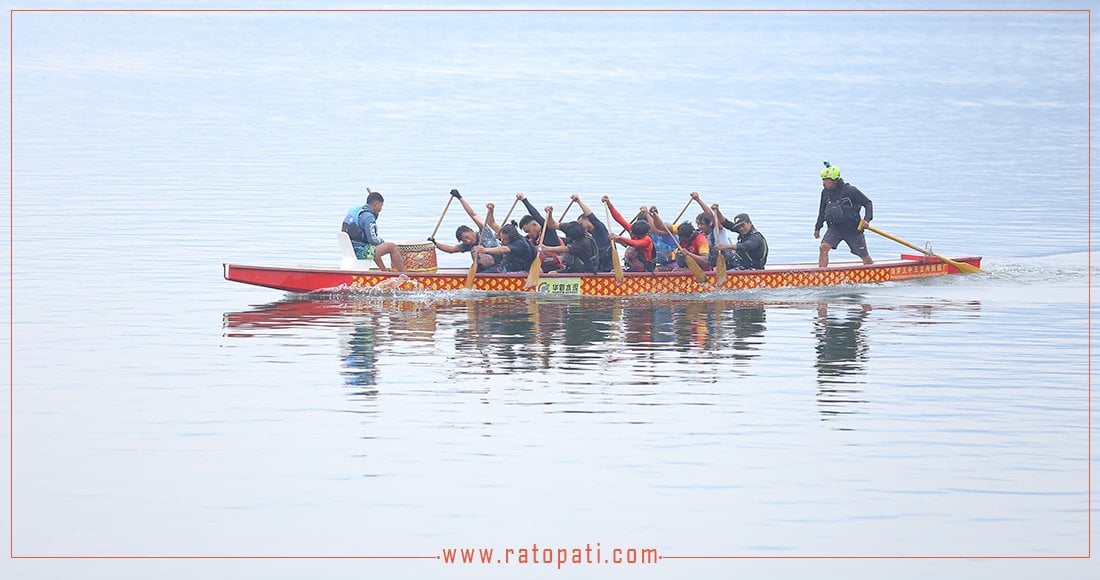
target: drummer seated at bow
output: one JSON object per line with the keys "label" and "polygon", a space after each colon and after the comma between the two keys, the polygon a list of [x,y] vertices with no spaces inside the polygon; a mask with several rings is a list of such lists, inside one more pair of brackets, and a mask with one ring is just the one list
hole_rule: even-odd
{"label": "drummer seated at bow", "polygon": [[659,230],[668,232],[675,236],[678,247],[674,257],[675,266],[669,265],[669,270],[681,270],[688,269],[686,259],[691,259],[698,263],[703,270],[710,268],[709,261],[710,248],[705,236],[694,227],[691,223],[685,222],[678,224],[666,225],[657,212],[650,212],[654,223]]}
{"label": "drummer seated at bow", "polygon": [[[493,230],[472,208],[457,189],[452,189],[450,193],[454,198],[458,199],[464,209],[477,227],[477,231],[465,225],[459,226],[455,232],[459,245],[450,245],[439,242],[433,238],[428,239],[439,249],[447,253],[454,253],[471,252],[471,257],[478,262],[477,272],[481,272],[489,270],[498,264],[499,258],[489,254],[476,255],[473,250],[476,246],[489,247],[496,247],[500,245]],[[492,204],[487,204],[490,216],[492,212]]]}
{"label": "drummer seated at bow", "polygon": [[377,233],[377,220],[384,203],[384,197],[378,192],[369,192],[365,205],[352,208],[347,214],[341,226],[342,231],[347,233],[357,258],[361,260],[373,260],[380,270],[386,270],[382,257],[387,255],[391,256],[391,268],[405,275],[404,259],[396,243],[384,241]]}
{"label": "drummer seated at bow", "polygon": [[[523,192],[518,192],[516,196],[517,200],[522,201],[529,213],[519,220],[519,227],[526,235],[527,240],[534,246],[538,246],[541,238],[544,245],[551,246],[562,246],[556,227],[550,227],[542,238],[542,230],[546,227],[547,222],[527,198]],[[565,267],[559,255],[541,252],[539,258],[542,265],[542,272],[548,272],[558,270]],[[552,206],[546,206],[547,217],[551,218]]]}
{"label": "drummer seated at bow", "polygon": [[656,266],[655,252],[653,239],[649,236],[650,228],[647,218],[648,214],[647,208],[643,206],[635,217],[633,223],[627,222],[610,201],[607,195],[601,199],[606,203],[614,220],[625,229],[630,230],[630,237],[628,238],[609,233],[611,241],[619,243],[627,247],[623,260],[627,271],[634,272],[653,272]]}
{"label": "drummer seated at bow", "polygon": [[563,273],[593,273],[598,272],[600,257],[594,238],[577,220],[560,225],[566,236],[565,244],[557,246],[541,245],[540,251],[561,255],[565,266],[557,271]]}
{"label": "drummer seated at bow", "polygon": [[494,247],[474,246],[475,255],[485,254],[501,258],[498,264],[484,271],[489,272],[527,272],[537,255],[535,249],[520,232],[515,221],[502,227],[500,231],[500,245]]}
{"label": "drummer seated at bow", "polygon": [[748,215],[744,213],[737,214],[732,222],[723,216],[717,204],[711,207],[715,213],[717,221],[722,227],[738,234],[736,243],[717,244],[718,250],[727,250],[735,252],[733,262],[727,261],[727,268],[733,270],[764,270],[767,261],[768,247],[766,239],[753,225]]}

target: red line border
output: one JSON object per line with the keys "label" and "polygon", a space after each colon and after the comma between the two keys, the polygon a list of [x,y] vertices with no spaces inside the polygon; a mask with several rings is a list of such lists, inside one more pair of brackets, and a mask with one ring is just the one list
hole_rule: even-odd
{"label": "red line border", "polygon": [[367,560],[382,559],[439,560],[440,556],[358,555],[101,555],[16,555],[14,547],[14,303],[14,14],[19,13],[233,13],[266,14],[305,13],[319,14],[338,13],[544,13],[616,14],[781,13],[861,13],[922,14],[993,13],[997,14],[1054,13],[1087,14],[1087,75],[1088,79],[1087,118],[1087,307],[1087,460],[1087,543],[1085,555],[1022,556],[1018,555],[981,555],[977,556],[911,555],[850,556],[842,555],[704,555],[660,556],[661,560],[727,559],[732,560],[790,560],[891,559],[904,560],[1023,559],[1034,560],[1091,558],[1092,520],[1092,474],[1091,303],[1091,9],[475,9],[440,9],[9,9],[9,305],[9,559],[352,559]]}

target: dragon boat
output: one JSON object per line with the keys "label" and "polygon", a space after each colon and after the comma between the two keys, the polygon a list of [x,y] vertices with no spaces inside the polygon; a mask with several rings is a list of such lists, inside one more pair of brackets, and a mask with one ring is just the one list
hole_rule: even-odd
{"label": "dragon boat", "polygon": [[[620,280],[612,273],[584,274],[543,273],[533,287],[526,287],[528,273],[477,274],[472,280],[471,290],[501,292],[535,292],[555,294],[618,296],[653,294],[683,294],[763,288],[812,287],[879,283],[958,274],[962,271],[956,266],[928,256],[902,254],[898,260],[881,261],[867,266],[859,262],[834,264],[820,269],[816,264],[796,264],[769,266],[763,270],[729,271],[723,283],[718,284],[716,272],[705,272],[705,279],[698,279],[691,271],[623,273]],[[259,266],[224,263],[223,269],[226,280],[295,293],[330,293],[353,292],[373,289],[403,291],[455,291],[466,289],[467,269],[439,269],[432,271],[408,271],[406,279],[394,272],[375,269]],[[959,257],[951,261],[975,267],[980,267],[981,257]]]}
{"label": "dragon boat", "polygon": [[530,285],[528,272],[494,273],[478,273],[471,278],[467,269],[438,269],[434,244],[421,242],[398,244],[407,274],[403,277],[395,271],[372,269],[373,262],[357,259],[348,236],[341,231],[338,237],[343,259],[338,267],[282,267],[223,263],[223,276],[227,280],[295,293],[337,293],[377,290],[400,291],[443,291],[472,290],[498,292],[531,292],[574,295],[615,296],[659,294],[685,294],[765,288],[814,287],[879,283],[975,272],[979,269],[981,257],[946,258],[867,226],[866,227],[925,254],[903,254],[897,259],[866,265],[861,262],[839,262],[824,268],[808,263],[767,266],[764,270],[729,270],[724,277],[715,271],[694,273],[690,271],[577,274],[543,273]]}

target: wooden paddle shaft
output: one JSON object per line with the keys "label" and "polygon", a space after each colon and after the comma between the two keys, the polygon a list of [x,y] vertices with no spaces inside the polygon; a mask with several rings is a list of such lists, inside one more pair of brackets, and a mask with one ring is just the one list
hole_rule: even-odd
{"label": "wooden paddle shaft", "polygon": [[513,203],[513,204],[506,215],[503,221],[503,225],[507,225],[509,219],[519,201],[518,197]]}
{"label": "wooden paddle shaft", "polygon": [[688,202],[680,213],[672,223],[675,224],[679,222],[679,221],[686,212],[694,200],[690,198]]}
{"label": "wooden paddle shaft", "polygon": [[565,216],[574,203],[574,200],[571,200],[570,202],[557,220],[557,221],[560,225]]}
{"label": "wooden paddle shaft", "polygon": [[450,196],[440,217],[430,237],[430,238],[434,238],[448,210],[450,205],[454,198],[454,196]]}
{"label": "wooden paddle shaft", "polygon": [[965,263],[961,263],[939,255],[918,246],[874,227],[869,224],[865,221],[861,219],[860,223],[861,229],[866,229],[891,240],[915,250],[927,256],[934,257],[965,272],[972,273],[981,271],[980,269]]}

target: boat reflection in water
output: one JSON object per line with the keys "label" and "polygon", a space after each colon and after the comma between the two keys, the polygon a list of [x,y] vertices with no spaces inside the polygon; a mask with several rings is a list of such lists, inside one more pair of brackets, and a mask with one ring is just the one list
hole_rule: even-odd
{"label": "boat reflection in water", "polygon": [[[980,312],[980,301],[953,301],[945,300],[907,304],[872,305],[866,296],[859,293],[817,302],[813,328],[816,358],[815,365],[818,386],[817,399],[822,419],[827,420],[846,414],[860,413],[866,401],[861,394],[866,387],[866,375],[873,341],[869,339],[866,325],[871,321],[879,326],[878,330],[885,335],[915,326],[951,322],[952,317],[960,313],[967,315]],[[889,360],[894,354],[884,352],[881,359]],[[913,368],[911,374],[919,374],[924,369]]]}
{"label": "boat reflection in water", "polygon": [[871,304],[856,302],[818,302],[816,306],[817,315],[814,321],[814,329],[816,360],[815,365],[818,387],[817,398],[823,419],[846,413],[858,413],[858,405],[867,402],[859,397],[868,355],[869,344],[863,334],[862,327],[872,310]]}
{"label": "boat reflection in water", "polygon": [[[617,393],[660,395],[690,384],[695,396],[791,384],[791,377],[816,376],[816,397],[823,420],[863,411],[866,371],[873,347],[867,329],[877,327],[887,339],[893,329],[934,321],[939,312],[979,310],[978,302],[944,302],[873,305],[867,297],[858,293],[821,300],[785,301],[735,300],[718,296],[702,298],[601,298],[540,296],[416,297],[341,295],[322,298],[292,298],[223,315],[226,338],[296,337],[316,348],[326,340],[338,339],[341,374],[355,396],[376,397],[380,386],[448,384],[477,390],[566,386],[569,393],[588,393],[613,386]],[[666,396],[661,404],[676,404]]]}

